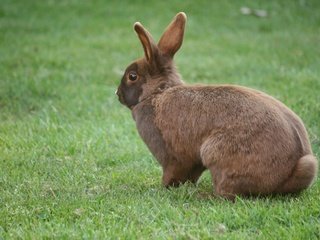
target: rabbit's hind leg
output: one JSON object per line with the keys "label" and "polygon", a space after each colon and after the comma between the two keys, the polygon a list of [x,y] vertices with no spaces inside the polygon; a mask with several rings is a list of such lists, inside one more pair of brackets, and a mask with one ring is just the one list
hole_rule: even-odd
{"label": "rabbit's hind leg", "polygon": [[218,167],[212,166],[210,169],[211,174],[214,185],[214,192],[216,196],[222,197],[232,201],[234,200],[236,196],[247,196],[259,194],[257,191],[257,181],[251,176],[243,174],[238,173],[234,170],[230,169],[219,169]]}
{"label": "rabbit's hind leg", "polygon": [[227,135],[222,135],[216,134],[215,136],[207,139],[201,147],[200,154],[203,165],[209,169],[211,173],[216,195],[233,201],[237,195],[245,196],[263,193],[267,191],[261,183],[257,173],[254,170],[254,168],[250,169],[245,166],[249,166],[249,159],[244,159],[241,155],[234,153],[230,154],[232,148],[233,147],[223,143],[227,142],[224,137]]}

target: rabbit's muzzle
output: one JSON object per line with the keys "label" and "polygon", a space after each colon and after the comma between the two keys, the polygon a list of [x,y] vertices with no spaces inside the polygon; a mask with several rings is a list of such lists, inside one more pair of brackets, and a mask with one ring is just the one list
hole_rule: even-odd
{"label": "rabbit's muzzle", "polygon": [[122,93],[120,89],[118,88],[115,92],[115,93],[118,97],[119,100],[121,104],[125,104],[124,98]]}

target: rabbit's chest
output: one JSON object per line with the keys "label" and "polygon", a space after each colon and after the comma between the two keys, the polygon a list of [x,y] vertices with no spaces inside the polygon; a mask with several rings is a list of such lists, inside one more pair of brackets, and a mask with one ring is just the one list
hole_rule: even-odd
{"label": "rabbit's chest", "polygon": [[141,104],[141,106],[136,106],[132,113],[134,118],[136,122],[137,129],[140,136],[143,140],[151,152],[157,159],[160,164],[164,165],[166,161],[170,158],[166,146],[165,142],[161,133],[157,127],[154,123],[154,109],[152,105],[146,104]]}

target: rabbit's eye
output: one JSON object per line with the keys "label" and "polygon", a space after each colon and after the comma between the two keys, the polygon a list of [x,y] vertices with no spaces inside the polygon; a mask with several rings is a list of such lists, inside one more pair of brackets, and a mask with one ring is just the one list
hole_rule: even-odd
{"label": "rabbit's eye", "polygon": [[136,72],[131,71],[130,73],[129,71],[128,77],[130,81],[134,81],[137,80],[138,76]]}

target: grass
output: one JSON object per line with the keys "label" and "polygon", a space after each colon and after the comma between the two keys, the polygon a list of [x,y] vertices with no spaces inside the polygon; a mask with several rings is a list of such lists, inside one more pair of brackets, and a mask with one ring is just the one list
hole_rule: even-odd
{"label": "grass", "polygon": [[[51,0],[35,1],[1,0],[0,5],[0,239],[42,239],[47,238],[70,239],[152,239],[320,239],[320,180],[299,196],[252,199],[239,199],[234,203],[210,197],[212,190],[211,181],[208,171],[203,175],[197,186],[187,184],[177,189],[167,190],[160,185],[161,169],[138,136],[130,111],[120,104],[114,94],[121,72],[129,62],[142,55],[143,51],[131,25],[136,21],[141,21],[158,38],[175,13],[184,10],[189,17],[185,41],[181,51],[175,58],[182,75],[187,83],[227,83],[244,85],[265,91],[281,100],[301,116],[307,127],[315,155],[320,156],[320,47],[320,2],[316,0],[310,1],[203,1],[92,1],[59,1]],[[266,18],[240,15],[240,6],[266,9],[270,15]]]}

